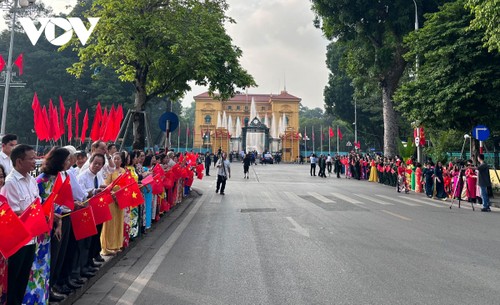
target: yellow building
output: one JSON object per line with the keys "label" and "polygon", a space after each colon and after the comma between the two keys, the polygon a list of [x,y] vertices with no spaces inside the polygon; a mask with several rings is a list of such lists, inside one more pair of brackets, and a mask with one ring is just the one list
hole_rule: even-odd
{"label": "yellow building", "polygon": [[299,104],[301,99],[290,94],[283,90],[279,95],[267,94],[239,94],[226,101],[221,101],[209,96],[208,91],[194,97],[195,103],[195,120],[194,124],[195,132],[193,147],[216,152],[220,147],[224,151],[242,151],[257,150],[260,155],[263,151],[282,152],[284,161],[295,160],[299,153],[299,143],[298,139],[299,129]]}

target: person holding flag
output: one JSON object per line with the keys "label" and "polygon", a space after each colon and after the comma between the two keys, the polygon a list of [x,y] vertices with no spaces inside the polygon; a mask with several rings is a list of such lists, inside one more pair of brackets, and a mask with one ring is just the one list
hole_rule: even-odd
{"label": "person holding flag", "polygon": [[[12,211],[20,216],[24,211],[28,209],[35,200],[40,197],[36,180],[29,174],[36,168],[36,153],[32,146],[21,144],[13,148],[10,155],[12,161],[13,167],[12,171],[7,175],[4,186],[0,191],[0,195],[5,196]],[[30,275],[30,271],[34,260],[36,247],[34,239],[31,239],[21,248],[14,254],[8,258],[8,285],[7,296],[8,304],[22,304]]]}

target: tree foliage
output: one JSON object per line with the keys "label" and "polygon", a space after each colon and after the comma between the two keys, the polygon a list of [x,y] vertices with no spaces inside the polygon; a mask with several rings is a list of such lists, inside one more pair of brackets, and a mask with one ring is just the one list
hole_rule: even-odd
{"label": "tree foliage", "polygon": [[[147,101],[157,96],[167,95],[172,99],[180,98],[190,88],[188,82],[193,81],[198,85],[207,85],[210,93],[217,91],[219,98],[224,100],[234,95],[237,88],[242,88],[255,85],[253,78],[240,66],[239,59],[242,54],[241,50],[233,45],[224,27],[225,22],[235,22],[224,13],[229,8],[224,0],[201,1],[193,0],[172,0],[168,1],[148,0],[95,0],[88,15],[101,18],[93,35],[94,39],[84,47],[77,47],[80,60],[68,70],[78,76],[82,74],[88,64],[92,67],[103,66],[114,68],[122,81],[133,83],[135,88],[135,110],[144,110]],[[134,122],[135,145],[141,147],[144,139],[141,122]]]}
{"label": "tree foliage", "polygon": [[484,35],[483,38],[487,47],[492,51],[500,52],[500,1],[498,0],[468,0],[466,3],[467,9],[468,7],[475,16],[470,25],[475,29],[480,29],[484,31]]}
{"label": "tree foliage", "polygon": [[[312,0],[312,7],[317,15],[316,25],[321,28],[328,38],[347,43],[346,70],[354,85],[355,90],[360,94],[372,95],[372,88],[379,87],[382,102],[384,131],[384,153],[389,156],[395,155],[397,148],[398,118],[393,106],[392,96],[398,86],[406,66],[403,56],[405,49],[403,45],[403,37],[413,30],[414,7],[407,1],[334,0]],[[435,4],[429,4],[423,1],[420,12],[426,12],[434,8]]]}
{"label": "tree foliage", "polygon": [[406,55],[407,60],[414,60],[415,56],[419,56],[420,64],[417,77],[412,81],[405,83],[398,91],[395,98],[398,104],[398,109],[410,120],[419,120],[429,127],[442,130],[457,129],[463,133],[471,130],[473,126],[479,123],[498,128],[500,124],[498,120],[500,88],[500,55],[496,53],[490,53],[482,44],[483,30],[470,30],[469,25],[472,17],[464,7],[464,0],[445,4],[440,11],[426,16],[428,20],[424,28],[410,35],[407,42],[410,51]]}

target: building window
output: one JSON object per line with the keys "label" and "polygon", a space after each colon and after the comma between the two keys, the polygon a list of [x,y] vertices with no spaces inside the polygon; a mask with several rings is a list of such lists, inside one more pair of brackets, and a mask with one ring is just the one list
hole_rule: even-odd
{"label": "building window", "polygon": [[236,106],[236,109],[239,110],[240,110],[240,106]]}
{"label": "building window", "polygon": [[265,111],[266,109],[265,105],[264,107],[263,105],[261,108],[262,111]]}
{"label": "building window", "polygon": [[205,124],[210,124],[211,122],[211,116],[210,115],[206,115],[204,119],[205,120]]}
{"label": "building window", "polygon": [[245,106],[245,111],[248,111],[248,106]]}
{"label": "building window", "polygon": [[232,110],[232,106],[227,106],[227,110]]}

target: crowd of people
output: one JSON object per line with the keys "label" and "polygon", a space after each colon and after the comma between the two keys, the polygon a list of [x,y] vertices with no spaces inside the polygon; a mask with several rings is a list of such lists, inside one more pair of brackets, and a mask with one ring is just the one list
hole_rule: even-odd
{"label": "crowd of people", "polygon": [[[94,276],[104,261],[103,256],[113,256],[129,246],[131,241],[148,232],[153,223],[157,221],[175,205],[181,201],[186,187],[190,186],[189,179],[176,179],[171,177],[160,187],[160,191],[152,191],[152,185],[142,185],[141,181],[154,174],[159,167],[166,175],[175,168],[193,172],[200,169],[196,161],[171,151],[154,154],[138,150],[119,152],[114,144],[97,141],[92,144],[90,153],[76,150],[74,146],[53,147],[44,157],[41,167],[37,168],[35,150],[30,146],[17,143],[17,135],[7,134],[2,137],[2,150],[0,154],[0,193],[5,199],[0,202],[0,207],[5,204],[18,216],[28,209],[38,197],[44,205],[54,189],[58,179],[69,180],[74,201],[73,207],[58,204],[55,199],[52,222],[48,219],[51,230],[39,236],[35,236],[23,247],[6,259],[0,254],[0,305],[23,304],[46,304],[63,300],[65,296],[79,288],[90,278]],[[89,199],[98,195],[126,172],[130,176],[140,185],[144,203],[134,207],[121,208],[116,198],[109,206],[112,218],[97,226],[97,234],[77,241],[69,215],[73,212],[88,206]]]}
{"label": "crowd of people", "polygon": [[474,162],[470,160],[464,161],[460,160],[444,165],[439,161],[435,163],[430,159],[423,166],[413,158],[406,160],[398,156],[391,158],[384,157],[377,155],[361,154],[353,152],[347,155],[338,155],[322,154],[318,156],[313,153],[309,156],[310,166],[310,176],[316,176],[316,168],[318,168],[318,177],[326,178],[326,172],[331,176],[332,172],[339,178],[342,173],[348,179],[366,180],[391,186],[396,188],[397,192],[403,192],[408,193],[412,191],[419,193],[425,193],[427,197],[441,200],[454,199],[466,200],[473,203],[478,203],[483,205],[482,211],[487,212],[491,211],[489,201],[488,190],[491,186],[489,167],[484,161],[484,155],[479,154],[477,158],[478,166],[474,166]]}

